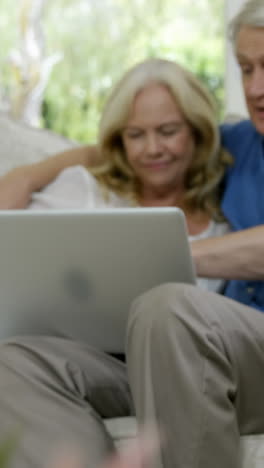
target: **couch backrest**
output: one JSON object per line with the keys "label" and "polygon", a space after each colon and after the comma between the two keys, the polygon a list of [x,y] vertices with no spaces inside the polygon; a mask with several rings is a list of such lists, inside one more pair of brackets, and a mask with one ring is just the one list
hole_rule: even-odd
{"label": "couch backrest", "polygon": [[36,129],[28,126],[18,121],[13,120],[3,113],[0,113],[0,176],[11,169],[20,165],[36,162],[52,154],[68,149],[77,145],[78,144],[48,130],[40,129]]}

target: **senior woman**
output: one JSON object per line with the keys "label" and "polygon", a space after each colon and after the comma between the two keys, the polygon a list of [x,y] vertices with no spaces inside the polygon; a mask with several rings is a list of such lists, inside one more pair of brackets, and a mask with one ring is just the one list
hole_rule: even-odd
{"label": "senior woman", "polygon": [[[214,107],[211,98],[194,76],[173,62],[152,58],[131,69],[116,86],[105,106],[100,125],[99,145],[96,151],[91,147],[78,148],[59,158],[59,176],[40,192],[34,192],[28,209],[55,208],[76,208],[136,206],[178,206],[184,210],[190,236],[197,237],[223,234],[228,228],[222,217],[219,205],[219,194],[224,173],[232,158],[220,147]],[[116,359],[91,348],[87,344],[56,337],[16,337],[0,343],[0,439],[14,430],[19,433],[18,445],[13,462],[13,468],[41,468],[48,452],[61,441],[71,441],[78,444],[84,453],[86,466],[97,466],[113,448],[113,443],[102,422],[102,417],[113,417],[131,414],[132,409],[125,365]],[[86,161],[89,171],[80,165],[60,171],[64,162],[68,164]],[[41,174],[44,170],[42,162],[39,166]]]}
{"label": "senior woman", "polygon": [[[132,206],[176,206],[182,208],[185,213],[190,240],[224,234],[229,228],[223,221],[219,204],[221,183],[226,167],[230,162],[230,158],[220,146],[214,105],[208,93],[191,73],[173,62],[159,59],[152,59],[143,62],[129,70],[113,91],[105,106],[100,123],[99,140],[97,158],[94,158],[94,149],[90,147],[76,148],[70,152],[72,162],[77,165],[85,153],[89,172],[80,165],[66,169],[50,184],[41,191],[33,194],[28,209],[76,208],[81,209],[90,208]],[[220,290],[223,284],[216,280],[200,280],[200,285],[215,291]],[[41,173],[47,162],[38,166]]]}

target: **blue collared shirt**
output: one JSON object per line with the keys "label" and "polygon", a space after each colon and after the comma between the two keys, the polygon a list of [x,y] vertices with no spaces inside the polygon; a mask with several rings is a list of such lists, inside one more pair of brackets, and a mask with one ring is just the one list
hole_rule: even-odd
{"label": "blue collared shirt", "polygon": [[[232,155],[234,159],[234,165],[228,169],[225,180],[225,187],[222,202],[222,209],[231,226],[234,231],[241,230],[264,224],[264,141],[263,136],[258,133],[255,128],[248,119],[237,124],[226,124],[221,127],[222,144]],[[227,296],[264,312],[264,281],[251,281],[233,280],[228,282],[224,294]]]}

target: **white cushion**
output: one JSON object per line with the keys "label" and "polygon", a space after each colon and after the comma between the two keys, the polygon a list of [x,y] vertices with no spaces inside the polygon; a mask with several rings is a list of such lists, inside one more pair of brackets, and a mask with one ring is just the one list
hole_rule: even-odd
{"label": "white cushion", "polygon": [[128,441],[133,439],[136,437],[138,429],[137,422],[135,417],[118,417],[120,418],[105,419],[104,422],[106,427],[108,431],[111,435],[117,448],[124,446]]}
{"label": "white cushion", "polygon": [[259,435],[255,435],[243,436],[241,438],[241,446],[242,464],[242,468],[264,468],[264,434]]}
{"label": "white cushion", "polygon": [[17,166],[36,162],[54,153],[60,152],[77,145],[77,144],[57,134],[47,130],[33,128],[10,118],[5,113],[0,113],[0,175]]}
{"label": "white cushion", "polygon": [[[241,436],[241,450],[242,464],[241,468],[264,468],[264,434],[262,435],[257,435]],[[130,440],[134,439],[137,434],[137,423],[135,417],[124,417],[122,418],[118,418],[108,419],[104,421],[106,427],[112,437],[117,448],[123,447]]]}

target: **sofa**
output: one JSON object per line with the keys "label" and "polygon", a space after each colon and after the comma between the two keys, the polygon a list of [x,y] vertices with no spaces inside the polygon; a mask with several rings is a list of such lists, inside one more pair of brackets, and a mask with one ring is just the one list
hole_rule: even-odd
{"label": "sofa", "polygon": [[[78,144],[47,130],[35,129],[29,127],[19,122],[13,120],[3,113],[0,113],[0,137],[1,141],[0,152],[0,175],[4,174],[11,169],[20,165],[39,161],[57,152],[76,146]],[[241,436],[241,452],[242,468],[263,468],[264,464],[264,434],[255,435]],[[137,423],[135,417],[109,419],[104,421],[107,429],[112,436],[117,447],[118,448],[122,446],[129,440],[137,436]]]}

